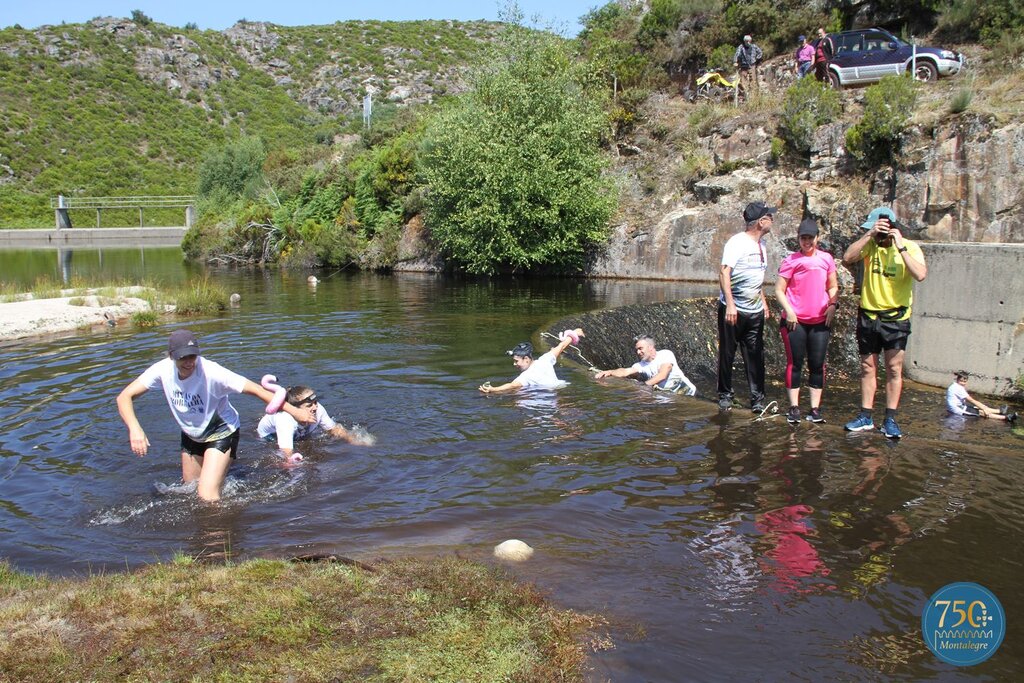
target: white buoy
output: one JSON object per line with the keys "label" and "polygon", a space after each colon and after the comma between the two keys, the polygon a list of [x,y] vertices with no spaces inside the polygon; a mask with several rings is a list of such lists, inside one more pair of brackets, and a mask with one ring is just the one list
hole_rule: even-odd
{"label": "white buoy", "polygon": [[511,539],[501,543],[494,548],[494,553],[495,557],[501,560],[516,562],[524,561],[530,558],[534,552],[533,548],[521,541],[516,539]]}
{"label": "white buoy", "polygon": [[313,275],[310,275],[307,279],[307,283],[312,286],[316,286],[317,285],[319,281],[317,277]]}
{"label": "white buoy", "polygon": [[237,292],[231,294],[229,298],[230,305],[235,306],[239,306],[241,301],[241,295]]}

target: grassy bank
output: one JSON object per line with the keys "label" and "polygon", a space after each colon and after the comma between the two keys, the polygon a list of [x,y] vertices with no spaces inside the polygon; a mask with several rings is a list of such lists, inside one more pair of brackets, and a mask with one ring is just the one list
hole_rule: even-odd
{"label": "grassy bank", "polygon": [[60,580],[14,572],[6,563],[0,563],[0,672],[18,681],[98,680],[499,681],[581,681],[585,654],[581,638],[598,624],[594,618],[552,608],[532,587],[515,584],[496,570],[455,558],[380,562],[371,566],[258,560],[225,566],[206,566],[184,558],[129,573]]}
{"label": "grassy bank", "polygon": [[133,283],[126,281],[93,281],[74,279],[66,285],[49,277],[40,277],[28,288],[11,283],[0,283],[0,304],[18,301],[70,298],[69,304],[73,306],[104,306],[115,305],[127,297],[141,298],[149,304],[150,310],[133,317],[133,321],[144,326],[155,323],[160,311],[173,311],[179,315],[209,315],[219,313],[229,307],[229,293],[221,286],[204,277],[173,288],[166,288],[155,282]]}

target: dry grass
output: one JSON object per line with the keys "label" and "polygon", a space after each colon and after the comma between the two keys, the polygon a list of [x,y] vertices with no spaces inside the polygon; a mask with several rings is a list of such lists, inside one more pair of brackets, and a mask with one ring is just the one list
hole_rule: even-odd
{"label": "dry grass", "polygon": [[165,680],[538,681],[582,680],[586,652],[581,638],[599,624],[594,618],[551,608],[533,588],[516,584],[493,569],[452,558],[429,561],[395,561],[367,567],[338,563],[293,563],[260,559],[233,566],[205,566],[183,559],[127,574],[98,576],[77,580],[55,580],[19,574],[0,562],[0,670],[13,681],[88,680]]}

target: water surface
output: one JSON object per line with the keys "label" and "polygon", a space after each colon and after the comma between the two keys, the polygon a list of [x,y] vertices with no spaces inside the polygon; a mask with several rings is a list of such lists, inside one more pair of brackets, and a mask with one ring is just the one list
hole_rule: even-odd
{"label": "water surface", "polygon": [[[271,447],[254,438],[261,405],[247,396],[233,400],[244,418],[241,457],[232,469],[223,506],[203,507],[178,488],[177,431],[161,395],[149,393],[135,407],[153,445],[147,458],[133,457],[113,402],[118,391],[163,354],[171,324],[143,332],[126,326],[71,338],[0,344],[0,554],[19,569],[76,575],[168,559],[173,553],[234,558],[332,552],[360,559],[391,555],[453,553],[489,562],[493,545],[512,537],[536,547],[534,559],[513,569],[517,577],[538,583],[559,605],[606,614],[614,646],[593,656],[594,681],[879,680],[1012,680],[1024,664],[1021,636],[1024,504],[1020,491],[1021,441],[1000,425],[945,420],[938,391],[912,386],[905,396],[901,424],[910,436],[896,445],[875,434],[845,434],[840,427],[858,402],[853,386],[830,387],[826,396],[829,424],[790,427],[780,418],[756,422],[744,410],[722,415],[707,401],[656,395],[629,381],[595,382],[583,367],[562,363],[558,372],[571,384],[556,392],[484,397],[474,389],[484,380],[507,381],[515,372],[504,351],[560,316],[598,308],[704,294],[708,287],[684,284],[559,281],[468,282],[421,275],[328,274],[315,290],[299,274],[217,272],[212,276],[242,295],[243,307],[222,317],[191,321],[208,356],[253,379],[272,371],[285,384],[310,383],[337,421],[366,427],[379,441],[369,449],[322,441],[302,446],[307,462],[291,470],[280,466]],[[920,612],[932,592],[952,581],[977,581],[1001,598],[1011,627],[998,654],[981,665],[962,670],[939,662],[920,641]],[[693,377],[702,391],[710,394],[713,378]]]}

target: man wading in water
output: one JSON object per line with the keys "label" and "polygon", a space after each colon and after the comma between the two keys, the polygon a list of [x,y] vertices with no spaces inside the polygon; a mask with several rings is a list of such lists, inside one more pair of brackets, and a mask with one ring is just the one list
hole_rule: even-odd
{"label": "man wading in water", "polygon": [[[217,501],[231,461],[237,457],[240,420],[237,412],[227,399],[230,393],[250,394],[269,404],[275,396],[272,392],[208,359],[201,358],[197,339],[190,330],[176,330],[169,336],[168,357],[152,365],[120,393],[117,399],[118,412],[128,428],[132,452],[141,457],[146,455],[150,443],[135,414],[133,403],[135,398],[151,389],[162,387],[173,416],[182,430],[181,443],[182,477],[185,483],[197,481],[197,495],[204,501]],[[308,409],[301,409],[286,403],[281,407],[299,423],[313,423],[316,419],[314,412]]]}

